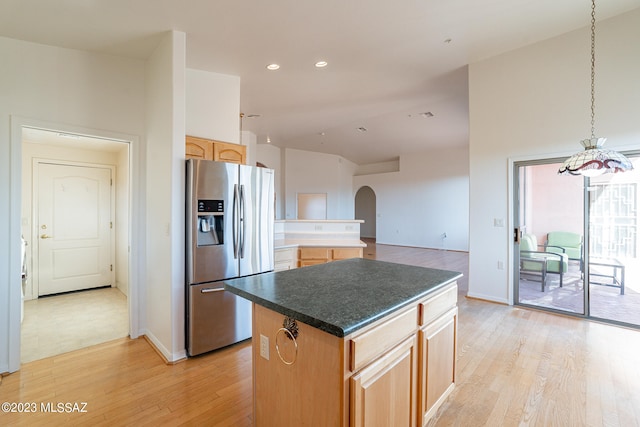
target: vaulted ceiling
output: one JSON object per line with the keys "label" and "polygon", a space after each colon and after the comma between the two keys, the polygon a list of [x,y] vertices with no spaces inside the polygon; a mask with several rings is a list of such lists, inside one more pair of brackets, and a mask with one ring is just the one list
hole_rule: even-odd
{"label": "vaulted ceiling", "polygon": [[[242,129],[254,132],[261,143],[270,141],[273,145],[337,154],[359,164],[382,162],[408,154],[444,147],[463,147],[468,145],[468,99],[467,64],[587,26],[590,20],[591,6],[587,0],[338,0],[309,1],[299,0],[134,0],[1,0],[0,5],[0,36],[64,47],[143,59],[149,57],[163,31],[174,30],[185,31],[187,43],[187,67],[241,76],[241,110],[245,115]],[[599,0],[596,17],[600,20],[640,7],[640,0]],[[274,63],[281,65],[278,71],[268,71],[265,66]],[[314,64],[320,60],[328,62],[325,68],[317,68]]]}

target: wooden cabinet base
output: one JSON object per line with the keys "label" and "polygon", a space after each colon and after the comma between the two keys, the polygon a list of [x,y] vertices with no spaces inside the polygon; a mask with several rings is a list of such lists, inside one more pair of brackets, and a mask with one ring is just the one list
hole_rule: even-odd
{"label": "wooden cabinet base", "polygon": [[[259,427],[308,425],[313,426],[399,426],[416,427],[425,425],[453,389],[455,380],[457,312],[456,304],[457,286],[453,282],[418,303],[407,306],[348,336],[340,338],[298,321],[298,333],[294,342],[283,328],[284,315],[253,303],[253,345],[254,425]],[[429,319],[429,323],[423,324],[423,319]]]}
{"label": "wooden cabinet base", "polygon": [[[342,426],[343,397],[341,354],[341,339],[298,321],[297,353],[293,342],[281,331],[284,316],[254,303],[253,318],[254,411],[254,426],[259,427],[286,426]],[[261,355],[261,346],[267,340],[266,358]],[[293,362],[290,366],[284,362]]]}

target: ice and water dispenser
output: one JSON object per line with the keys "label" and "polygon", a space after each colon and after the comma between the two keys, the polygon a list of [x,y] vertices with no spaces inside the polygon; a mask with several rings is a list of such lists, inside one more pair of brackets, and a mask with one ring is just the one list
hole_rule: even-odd
{"label": "ice and water dispenser", "polygon": [[223,239],[224,233],[224,204],[223,200],[198,200],[197,227],[198,231],[197,236],[197,246],[203,246],[220,245],[224,243]]}

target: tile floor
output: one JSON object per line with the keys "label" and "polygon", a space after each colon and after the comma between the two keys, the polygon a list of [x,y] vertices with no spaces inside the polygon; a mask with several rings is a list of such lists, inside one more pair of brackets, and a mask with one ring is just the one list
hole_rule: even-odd
{"label": "tile floor", "polygon": [[[583,282],[578,263],[570,263],[569,270],[563,281],[563,288],[559,287],[558,274],[548,274],[546,291],[541,292],[540,279],[520,278],[519,299],[521,303],[576,313],[584,313],[584,305]],[[591,317],[606,320],[610,320],[640,327],[640,275],[635,265],[628,265],[626,270],[625,291],[624,295],[620,295],[620,289],[611,287],[591,284],[589,288],[591,302],[590,313]]]}
{"label": "tile floor", "polygon": [[127,297],[116,288],[100,288],[24,301],[24,317],[21,333],[21,362],[24,363],[67,352],[127,336],[129,328]]}

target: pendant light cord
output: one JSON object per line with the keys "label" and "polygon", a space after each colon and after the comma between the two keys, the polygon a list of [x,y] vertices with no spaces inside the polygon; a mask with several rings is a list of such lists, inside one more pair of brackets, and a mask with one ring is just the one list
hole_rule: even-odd
{"label": "pendant light cord", "polygon": [[596,23],[595,14],[595,0],[592,0],[591,25],[591,138],[594,139],[595,137],[595,21]]}

